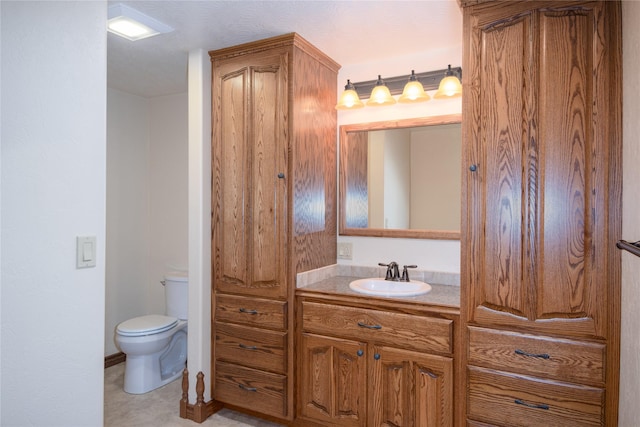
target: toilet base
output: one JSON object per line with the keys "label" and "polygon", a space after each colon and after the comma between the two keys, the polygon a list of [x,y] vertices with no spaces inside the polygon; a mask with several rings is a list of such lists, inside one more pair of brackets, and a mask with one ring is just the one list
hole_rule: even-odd
{"label": "toilet base", "polygon": [[179,330],[172,336],[170,344],[164,349],[152,354],[141,355],[127,354],[125,363],[124,386],[124,391],[130,394],[144,394],[167,384],[179,378],[186,366],[187,350],[187,341],[186,324],[183,330]]}
{"label": "toilet base", "polygon": [[177,372],[164,378],[160,374],[160,368],[159,359],[153,360],[151,364],[144,360],[139,360],[150,356],[127,357],[125,364],[124,387],[124,391],[130,394],[143,394],[149,392],[165,385],[181,377],[182,370],[186,367],[186,361]]}

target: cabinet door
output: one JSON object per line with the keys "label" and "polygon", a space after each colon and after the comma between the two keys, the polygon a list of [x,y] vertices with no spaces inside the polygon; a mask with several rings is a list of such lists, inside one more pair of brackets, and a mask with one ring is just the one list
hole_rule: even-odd
{"label": "cabinet door", "polygon": [[301,372],[299,383],[299,410],[302,416],[333,425],[348,426],[366,426],[366,397],[367,393],[366,378],[366,344],[354,341],[307,334],[302,334],[302,343]]}
{"label": "cabinet door", "polygon": [[385,347],[375,346],[367,356],[370,382],[369,420],[368,427],[405,427],[409,426],[422,427],[441,427],[453,425],[453,362],[450,358]]}
{"label": "cabinet door", "polygon": [[619,136],[616,115],[608,112],[615,107],[616,85],[614,26],[606,10],[620,6],[596,2],[558,7],[554,2],[519,2],[480,7],[465,15],[469,50],[466,78],[468,82],[465,138],[468,142],[466,160],[476,171],[467,171],[467,222],[463,221],[463,235],[467,236],[462,276],[467,280],[467,319],[476,324],[512,327],[579,337],[607,337],[610,283],[617,269],[613,245],[619,213],[619,181],[615,173]]}
{"label": "cabinet door", "polygon": [[288,56],[285,51],[247,55],[225,61],[214,62],[212,83],[213,127],[212,144],[212,208],[214,285],[217,290],[253,295],[281,298],[287,295],[285,248],[286,216],[287,130],[287,72]]}

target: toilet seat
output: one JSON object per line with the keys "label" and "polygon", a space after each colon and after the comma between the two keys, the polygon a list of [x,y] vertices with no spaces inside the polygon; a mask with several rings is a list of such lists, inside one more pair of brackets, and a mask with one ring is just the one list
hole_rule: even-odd
{"label": "toilet seat", "polygon": [[151,335],[158,334],[171,329],[179,323],[177,318],[161,315],[146,315],[127,320],[117,326],[117,333],[122,336],[126,336],[130,337]]}

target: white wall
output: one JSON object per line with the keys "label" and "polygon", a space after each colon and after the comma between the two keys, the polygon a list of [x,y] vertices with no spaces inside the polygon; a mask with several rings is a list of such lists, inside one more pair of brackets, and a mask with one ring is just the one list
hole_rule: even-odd
{"label": "white wall", "polygon": [[[341,264],[374,266],[379,262],[396,261],[400,263],[417,264],[420,269],[460,273],[460,246],[458,241],[447,241],[412,239],[338,236],[338,242],[351,242],[353,246],[353,260],[337,260]],[[389,58],[383,62],[346,65],[340,70],[338,80],[338,95],[342,92],[348,78],[353,82],[372,80],[379,74],[390,77],[410,74],[413,68],[416,73],[446,68],[449,63],[454,67],[462,64],[462,46],[436,51],[432,50],[394,58]],[[399,104],[383,107],[367,107],[356,110],[338,110],[338,125],[392,120],[461,113],[461,98],[448,100],[431,100],[425,103],[413,104]]]}
{"label": "white wall", "polygon": [[160,282],[168,271],[188,271],[188,108],[187,93],[172,95],[150,98],[149,144],[149,178],[150,186],[148,218],[149,222],[149,246],[148,277],[146,282],[147,292],[150,298],[150,313],[165,313],[164,289]]}
{"label": "white wall", "polygon": [[165,311],[164,290],[160,282],[168,271],[187,270],[188,213],[187,204],[188,183],[187,146],[187,94],[168,95],[149,99],[109,89],[107,107],[107,235],[105,356],[119,352],[112,337],[117,324],[132,317]]}
{"label": "white wall", "polygon": [[[103,360],[105,247],[106,149],[106,2],[21,2],[1,1],[1,150],[1,221],[1,365],[1,426],[103,426]],[[94,235],[97,239],[97,264],[96,268],[76,269],[76,238],[80,235]]]}
{"label": "white wall", "polygon": [[[631,241],[640,240],[640,170],[640,99],[640,28],[637,24],[640,20],[640,2],[624,1],[622,5],[623,51],[623,204],[623,227],[622,238]],[[640,258],[625,251],[622,255],[622,309],[620,397],[619,426],[623,427],[640,425],[640,410],[638,406],[640,391]]]}
{"label": "white wall", "polygon": [[106,288],[105,343],[105,356],[119,352],[114,343],[114,333],[116,325],[123,320],[145,314],[150,310],[146,290],[149,243],[148,211],[150,190],[148,149],[149,143],[149,99],[110,89],[107,92],[107,199]]}

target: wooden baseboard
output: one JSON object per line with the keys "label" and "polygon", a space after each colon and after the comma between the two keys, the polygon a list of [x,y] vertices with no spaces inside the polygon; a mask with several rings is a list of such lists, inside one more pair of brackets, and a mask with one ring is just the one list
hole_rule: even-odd
{"label": "wooden baseboard", "polygon": [[123,362],[125,362],[126,358],[126,354],[119,352],[120,353],[113,354],[105,357],[104,366],[105,369]]}
{"label": "wooden baseboard", "polygon": [[202,423],[211,415],[223,408],[224,405],[211,399],[208,403],[204,401],[204,375],[201,371],[197,374],[196,391],[197,395],[195,404],[190,404],[188,396],[189,381],[188,376],[188,370],[185,368],[183,372],[182,381],[182,398],[180,401],[180,417],[191,420],[198,423]]}

